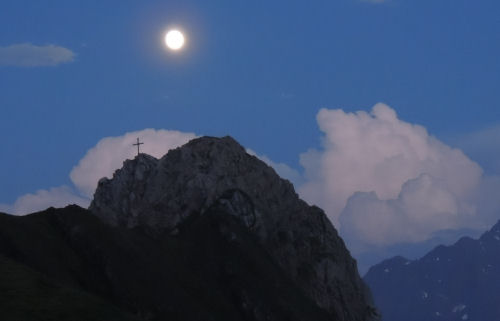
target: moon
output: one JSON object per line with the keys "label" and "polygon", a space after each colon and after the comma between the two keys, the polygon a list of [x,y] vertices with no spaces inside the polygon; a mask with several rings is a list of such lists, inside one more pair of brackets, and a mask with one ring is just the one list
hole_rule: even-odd
{"label": "moon", "polygon": [[183,33],[178,30],[175,29],[168,31],[165,37],[165,42],[168,48],[175,51],[179,50],[183,47],[185,43],[185,39]]}

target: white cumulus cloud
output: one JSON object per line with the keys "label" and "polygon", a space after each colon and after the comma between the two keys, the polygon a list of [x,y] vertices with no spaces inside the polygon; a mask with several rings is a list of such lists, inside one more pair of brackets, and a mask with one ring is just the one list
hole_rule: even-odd
{"label": "white cumulus cloud", "polygon": [[370,112],[347,113],[342,110],[321,109],[317,116],[319,127],[325,133],[321,150],[311,150],[301,155],[301,163],[305,170],[305,182],[299,190],[302,197],[324,209],[346,238],[372,245],[386,245],[401,242],[416,242],[426,240],[434,231],[464,227],[471,223],[477,214],[474,196],[482,183],[482,169],[462,152],[448,146],[429,134],[424,127],[408,123],[398,119],[396,112],[386,104],[376,104]]}
{"label": "white cumulus cloud", "polygon": [[443,182],[427,174],[422,174],[417,178],[409,180],[403,184],[401,191],[397,198],[385,200],[378,198],[375,192],[356,192],[348,199],[347,204],[340,217],[342,232],[354,252],[366,250],[373,246],[381,247],[399,243],[416,243],[428,240],[438,231],[449,230],[455,230],[466,227],[471,228],[479,228],[483,227],[477,220],[477,212],[475,206],[459,198],[449,190]]}
{"label": "white cumulus cloud", "polygon": [[68,49],[63,47],[50,44],[49,45],[39,46],[28,43],[24,43],[20,44],[15,44],[3,47],[0,47],[0,66],[34,67],[45,66],[53,66],[74,61],[75,53]]}

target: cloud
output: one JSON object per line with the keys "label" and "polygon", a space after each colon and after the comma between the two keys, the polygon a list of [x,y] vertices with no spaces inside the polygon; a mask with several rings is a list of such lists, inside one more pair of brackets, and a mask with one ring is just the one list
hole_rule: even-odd
{"label": "cloud", "polygon": [[72,188],[65,186],[61,186],[48,189],[49,190],[39,190],[33,194],[27,194],[18,198],[17,199],[14,204],[10,205],[4,204],[0,204],[0,212],[3,212],[16,215],[22,215],[38,211],[43,210],[49,207],[63,207],[70,204],[76,204],[86,208],[89,204],[89,200],[75,194]]}
{"label": "cloud", "polygon": [[422,174],[417,178],[409,180],[403,184],[401,191],[396,199],[380,200],[374,192],[356,192],[348,199],[346,207],[342,212],[340,218],[343,233],[347,238],[352,250],[356,252],[368,249],[373,246],[381,247],[399,243],[414,243],[423,242],[431,238],[436,231],[455,230],[465,227],[476,228],[482,227],[476,220],[477,216],[476,208],[470,204],[463,201],[455,195],[439,180],[427,174]]}
{"label": "cloud", "polygon": [[400,242],[417,242],[425,240],[438,230],[461,228],[467,226],[479,226],[486,223],[477,219],[477,208],[476,195],[483,182],[482,169],[461,151],[450,147],[427,133],[424,127],[399,120],[393,109],[383,104],[376,104],[370,113],[365,112],[347,113],[341,110],[321,109],[317,116],[319,127],[324,133],[322,150],[310,150],[300,156],[300,161],[305,170],[305,182],[299,189],[300,195],[308,201],[321,206],[347,239],[356,241],[355,246],[367,245],[384,246]]}
{"label": "cloud", "polygon": [[43,66],[53,66],[74,61],[75,53],[66,48],[49,44],[50,45],[39,46],[28,43],[24,43],[22,44],[15,44],[4,47],[0,47],[0,66],[34,67]]}
{"label": "cloud", "polygon": [[246,152],[249,154],[255,156],[272,168],[276,171],[279,176],[292,182],[295,187],[300,186],[303,181],[302,175],[295,169],[291,167],[284,163],[277,163],[273,161],[265,155],[259,155],[251,149],[246,148]]}
{"label": "cloud", "polygon": [[98,180],[103,177],[111,177],[115,170],[121,168],[124,160],[134,158],[137,152],[132,144],[139,138],[145,143],[141,147],[141,152],[147,153],[158,158],[166,154],[169,150],[182,145],[195,138],[196,134],[169,130],[144,129],[139,131],[130,132],[120,136],[103,138],[93,147],[87,153],[71,171],[70,177],[77,191],[70,187],[66,186],[57,187],[38,191],[34,194],[29,194],[19,197],[13,205],[0,204],[0,211],[12,214],[22,215],[37,211],[43,210],[50,206],[61,207],[71,204],[77,204],[83,207],[87,207],[97,185]]}

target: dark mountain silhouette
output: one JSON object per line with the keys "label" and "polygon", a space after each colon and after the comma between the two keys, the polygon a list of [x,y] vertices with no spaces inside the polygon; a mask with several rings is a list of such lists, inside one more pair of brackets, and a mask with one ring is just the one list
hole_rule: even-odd
{"label": "dark mountain silhouette", "polygon": [[500,221],[489,231],[476,240],[464,236],[452,246],[439,246],[420,259],[412,261],[401,257],[396,257],[385,261],[371,268],[364,278],[371,288],[373,293],[376,305],[380,309],[384,321],[394,321],[405,320],[409,321],[434,320],[450,321],[455,320],[500,320],[500,252]]}
{"label": "dark mountain silhouette", "polygon": [[[89,211],[72,205],[63,209],[51,209],[22,217],[0,214],[0,274],[10,271],[18,276],[2,281],[1,287],[25,289],[21,294],[6,295],[8,300],[0,300],[0,319],[19,320],[255,320],[328,320],[361,321],[378,319],[368,289],[358,275],[355,262],[323,211],[300,200],[289,182],[279,178],[273,169],[249,154],[231,137],[220,138],[202,137],[170,152],[159,160],[144,154],[125,162],[123,168],[115,172],[113,179],[101,179]],[[23,292],[27,297],[39,295],[56,304],[39,303],[38,310],[23,302]]]}
{"label": "dark mountain silhouette", "polygon": [[138,319],[126,314],[102,299],[78,289],[65,286],[24,265],[0,256],[0,314],[3,320],[83,320],[87,321],[100,320],[108,320],[112,321],[125,320],[133,321]]}

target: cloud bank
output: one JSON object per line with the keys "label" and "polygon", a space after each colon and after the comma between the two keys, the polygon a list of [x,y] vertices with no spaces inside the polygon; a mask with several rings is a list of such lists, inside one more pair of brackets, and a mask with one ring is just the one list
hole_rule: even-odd
{"label": "cloud bank", "polygon": [[47,66],[53,66],[74,61],[75,53],[66,48],[49,44],[50,45],[39,46],[28,43],[23,43],[21,44],[15,44],[4,47],[0,47],[0,66],[32,67]]}
{"label": "cloud bank", "polygon": [[477,192],[483,184],[482,169],[461,151],[450,147],[427,133],[424,127],[399,120],[393,109],[383,104],[376,104],[370,112],[347,113],[341,110],[321,109],[317,116],[319,126],[324,135],[321,150],[310,150],[300,156],[300,161],[305,170],[305,183],[299,189],[300,195],[308,201],[323,208],[353,249],[361,250],[367,246],[385,246],[401,242],[419,242],[428,239],[434,232],[445,229],[456,229],[464,227],[481,228],[487,224],[478,214]]}
{"label": "cloud bank", "polygon": [[464,201],[452,193],[448,187],[442,181],[427,174],[422,174],[417,178],[411,179],[404,183],[397,198],[384,200],[379,198],[375,192],[356,192],[348,199],[347,204],[340,217],[342,232],[349,239],[352,246],[351,250],[358,251],[366,250],[372,246],[381,247],[399,243],[416,243],[428,240],[438,231],[449,230],[455,230],[466,227],[473,228],[483,227],[476,220],[477,216],[476,209],[472,204]]}

